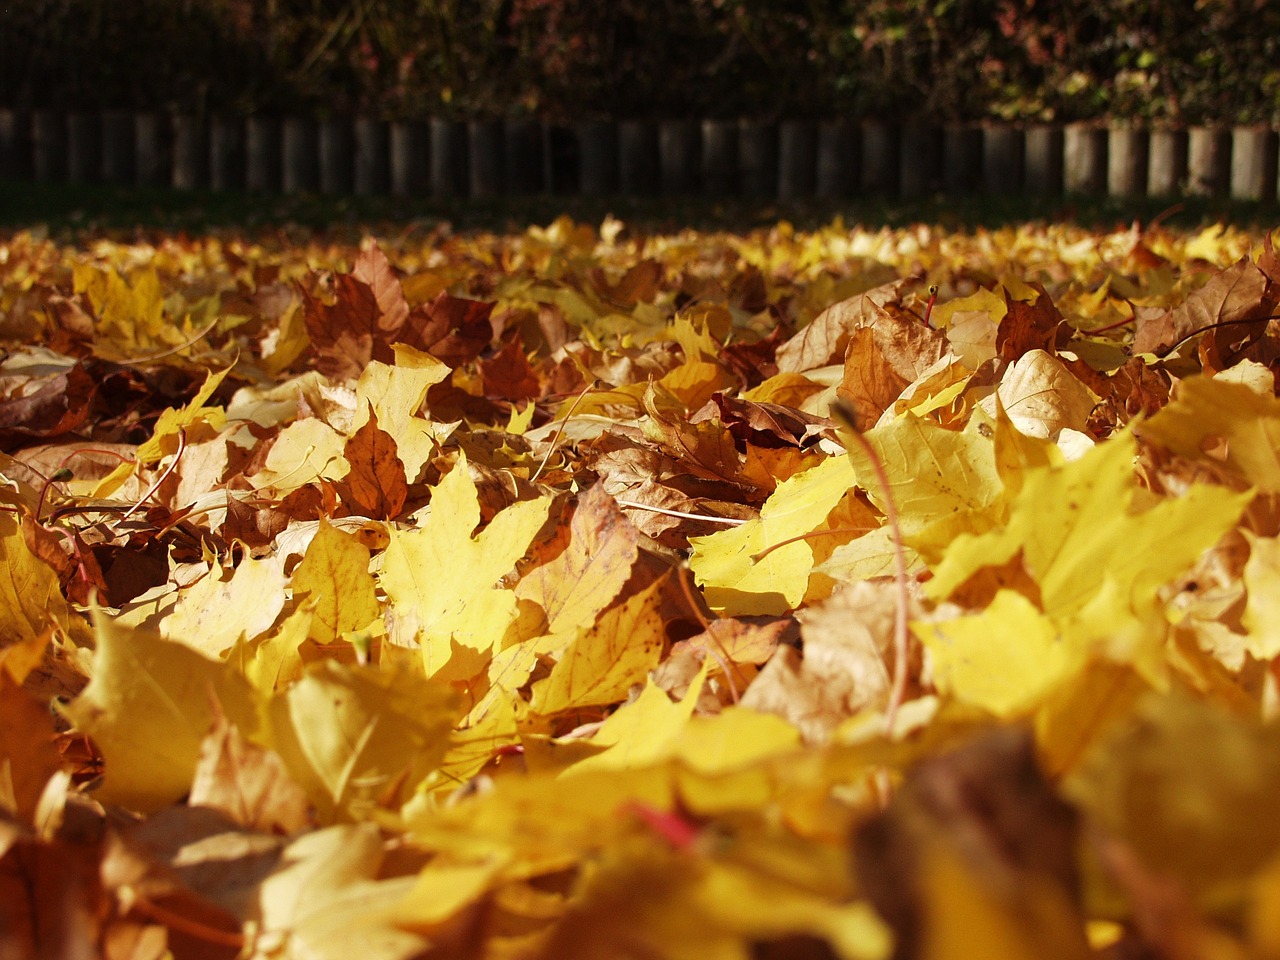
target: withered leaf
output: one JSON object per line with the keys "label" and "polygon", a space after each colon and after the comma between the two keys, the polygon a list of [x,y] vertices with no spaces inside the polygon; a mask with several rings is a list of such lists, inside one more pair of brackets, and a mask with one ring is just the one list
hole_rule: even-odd
{"label": "withered leaf", "polygon": [[8,444],[16,440],[34,437],[49,437],[73,431],[84,422],[97,388],[95,383],[81,363],[76,363],[62,372],[43,378],[38,388],[0,401],[0,443]]}
{"label": "withered leaf", "polygon": [[456,368],[475,358],[488,346],[493,335],[490,319],[494,303],[461,298],[442,292],[429,302],[411,312],[398,339],[412,346],[429,352],[450,366]]}
{"label": "withered leaf", "polygon": [[997,329],[996,346],[999,356],[1006,362],[1014,362],[1028,352],[1037,349],[1055,354],[1064,347],[1070,338],[1071,330],[1043,286],[1038,283],[1029,285],[1039,293],[1034,303],[1016,299],[1007,288],[1004,293],[1007,310]]}
{"label": "withered leaf", "polygon": [[368,421],[350,437],[344,448],[344,456],[350,468],[344,479],[334,482],[340,498],[350,514],[379,519],[389,519],[399,515],[407,499],[408,488],[403,464],[398,457],[396,440],[379,427],[376,414],[370,404]]}

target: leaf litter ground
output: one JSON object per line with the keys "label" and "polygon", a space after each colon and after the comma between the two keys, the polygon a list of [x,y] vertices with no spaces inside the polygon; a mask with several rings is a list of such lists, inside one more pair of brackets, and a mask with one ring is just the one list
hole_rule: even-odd
{"label": "leaf litter ground", "polygon": [[63,245],[20,231],[0,243],[0,916],[4,956],[615,958],[1263,957],[1280,955],[1280,409],[1280,266],[1267,233],[1027,226],[990,231],[820,229],[647,235],[609,217],[596,228],[565,219],[521,233],[376,237],[362,244],[225,235]]}

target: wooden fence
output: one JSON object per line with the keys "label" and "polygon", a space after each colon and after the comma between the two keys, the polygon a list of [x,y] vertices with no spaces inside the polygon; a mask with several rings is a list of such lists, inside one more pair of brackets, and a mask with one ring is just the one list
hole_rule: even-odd
{"label": "wooden fence", "polygon": [[1156,130],[1083,124],[938,126],[870,121],[588,121],[565,126],[526,119],[459,121],[313,120],[293,117],[201,118],[140,113],[28,113],[0,108],[0,177],[6,179],[288,193],[476,197],[538,193],[593,196],[702,195],[791,200],[985,193],[996,195],[1108,194],[1125,197],[1207,195],[1273,203],[1277,201],[1277,131],[1255,127]]}

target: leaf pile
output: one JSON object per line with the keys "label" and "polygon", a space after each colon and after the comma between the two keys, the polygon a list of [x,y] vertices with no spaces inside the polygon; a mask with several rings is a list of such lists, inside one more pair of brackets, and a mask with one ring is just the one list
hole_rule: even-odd
{"label": "leaf pile", "polygon": [[354,250],[322,239],[211,237],[63,249],[28,233],[0,242],[0,830],[0,927],[5,956],[703,958],[778,957],[1022,957],[1280,955],[1280,408],[1279,263],[1268,236],[1045,227],[972,234],[774,228],[745,235],[641,235],[610,218],[597,229],[565,221],[511,236],[392,236]]}

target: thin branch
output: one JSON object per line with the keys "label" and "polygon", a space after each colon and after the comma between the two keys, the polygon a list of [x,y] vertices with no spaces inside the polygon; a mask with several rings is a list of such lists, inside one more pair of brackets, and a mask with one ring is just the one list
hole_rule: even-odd
{"label": "thin branch", "polygon": [[134,513],[141,508],[146,501],[152,496],[176,468],[180,461],[186,445],[185,429],[179,428],[178,433],[178,446],[173,459],[163,472],[152,484],[139,500],[118,519],[118,523],[126,520]]}
{"label": "thin branch", "polygon": [[697,514],[659,507],[621,498],[615,497],[615,501],[622,506],[679,518],[734,526],[748,523],[748,519],[722,517]]}
{"label": "thin branch", "polygon": [[568,422],[579,405],[588,393],[592,392],[599,382],[598,378],[592,380],[579,394],[565,415],[551,440],[547,451],[534,474],[530,477],[530,484],[535,483],[545,468],[559,441]]}

